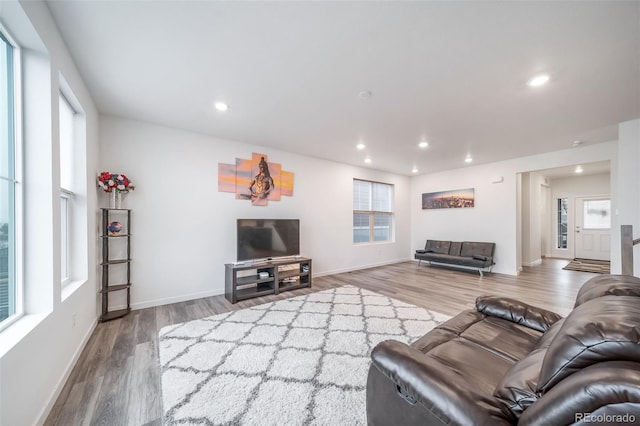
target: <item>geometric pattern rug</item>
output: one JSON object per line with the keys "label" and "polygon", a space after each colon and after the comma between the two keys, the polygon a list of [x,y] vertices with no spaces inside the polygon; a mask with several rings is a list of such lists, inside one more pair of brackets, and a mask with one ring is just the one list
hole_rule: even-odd
{"label": "geometric pattern rug", "polygon": [[575,258],[569,263],[562,269],[569,270],[606,274],[610,274],[610,261]]}
{"label": "geometric pattern rug", "polygon": [[159,333],[159,353],[162,375],[162,393],[165,425],[194,424],[215,425],[366,425],[366,383],[372,347],[384,340],[393,339],[410,343],[450,317],[357,287],[347,285],[162,328]]}

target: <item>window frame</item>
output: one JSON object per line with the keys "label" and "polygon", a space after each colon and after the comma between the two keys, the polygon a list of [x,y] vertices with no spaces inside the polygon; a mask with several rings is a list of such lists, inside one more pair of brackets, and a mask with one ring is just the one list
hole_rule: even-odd
{"label": "window frame", "polygon": [[13,275],[13,290],[14,294],[13,301],[14,306],[13,313],[3,320],[0,320],[0,332],[8,327],[24,316],[24,294],[23,265],[24,261],[23,220],[23,198],[24,200],[22,177],[23,169],[22,162],[23,157],[22,122],[22,108],[21,52],[20,47],[11,36],[4,26],[0,25],[0,37],[7,45],[11,46],[11,66],[10,72],[11,84],[7,86],[11,93],[12,101],[8,104],[11,108],[9,120],[8,139],[13,139],[13,151],[8,158],[12,162],[13,170],[9,172],[7,177],[0,176],[0,179],[13,184],[13,205],[9,220],[13,220],[13,232],[9,231],[9,246],[14,250],[9,255],[8,275]]}
{"label": "window frame", "polygon": [[[62,143],[61,128],[58,134],[60,139],[58,164],[60,181],[59,186],[60,195],[59,202],[67,204],[67,212],[66,223],[61,206],[59,209],[60,215],[59,227],[61,228],[66,224],[67,249],[65,254],[61,253],[58,259],[58,265],[61,269],[60,275],[61,301],[65,300],[79,288],[88,281],[89,267],[89,252],[88,248],[89,240],[87,193],[87,117],[81,102],[77,97],[63,74],[59,72],[58,79],[58,102],[66,105],[59,105],[58,121],[71,124],[69,132],[64,134],[70,136],[64,140],[69,144]],[[72,120],[64,119],[61,109],[65,109],[72,113]],[[68,278],[62,275],[66,265]],[[60,247],[65,241],[60,234]],[[64,113],[64,117],[69,117],[68,113]]]}
{"label": "window frame", "polygon": [[59,108],[59,135],[60,157],[60,222],[61,232],[60,236],[61,244],[61,250],[60,254],[61,260],[61,285],[63,288],[72,282],[71,263],[72,254],[71,249],[73,226],[71,216],[74,208],[73,203],[75,196],[75,192],[70,188],[63,186],[62,172],[63,170],[63,156],[67,154],[71,153],[72,158],[67,159],[71,168],[74,162],[73,153],[76,141],[75,126],[75,121],[78,113],[76,109],[69,100],[69,96],[64,94],[64,90],[60,87],[59,94],[59,105],[63,102],[71,113],[70,134],[70,141],[67,141],[71,152],[63,152],[62,148],[63,144],[62,137],[62,108]]}
{"label": "window frame", "polygon": [[71,202],[72,204],[75,193],[61,188],[60,192],[61,222],[61,284],[63,287],[71,283],[70,260],[71,255],[70,251],[71,231],[71,219],[70,217],[72,209]]}
{"label": "window frame", "polygon": [[[393,184],[369,180],[354,178],[353,185],[354,190],[352,199],[354,206],[352,214],[352,241],[354,245],[387,243],[394,242],[395,238],[395,220],[394,203],[395,189]],[[369,209],[356,209],[355,190],[356,182],[365,182],[371,184],[371,188],[368,201]],[[356,227],[355,222],[356,214],[361,215],[368,215],[369,236],[367,241],[356,241],[355,232]],[[389,210],[377,210],[373,208],[376,206],[375,189],[375,185],[382,185],[389,188]],[[380,240],[376,240],[376,223],[375,219],[380,216],[388,217],[388,239]]]}
{"label": "window frame", "polygon": [[[555,242],[556,250],[568,250],[568,231],[569,227],[568,223],[569,219],[569,198],[566,196],[556,196],[555,215],[555,227],[556,235]],[[560,247],[561,243],[564,243],[565,247]]]}

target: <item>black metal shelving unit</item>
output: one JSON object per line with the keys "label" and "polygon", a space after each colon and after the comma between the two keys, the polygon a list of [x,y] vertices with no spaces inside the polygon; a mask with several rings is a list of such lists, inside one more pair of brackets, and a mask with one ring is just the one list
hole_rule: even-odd
{"label": "black metal shelving unit", "polygon": [[[130,294],[131,284],[131,209],[120,209],[102,208],[102,232],[101,236],[102,242],[102,284],[101,288],[102,306],[102,310],[101,321],[103,322],[126,316],[131,310],[130,306],[131,300]],[[115,292],[121,292],[126,291],[126,307],[121,309],[113,310],[109,310],[109,296]],[[111,267],[126,268],[126,281],[118,283],[111,283],[110,276],[110,269]],[[117,244],[124,244],[126,247],[126,257],[114,259],[110,257],[110,242]],[[123,227],[124,232],[116,235],[109,233],[107,228],[111,220],[116,218],[126,221]]]}

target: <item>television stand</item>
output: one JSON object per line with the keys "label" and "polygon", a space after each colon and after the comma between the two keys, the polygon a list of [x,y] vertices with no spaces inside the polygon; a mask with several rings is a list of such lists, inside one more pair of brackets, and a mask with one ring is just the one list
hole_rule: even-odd
{"label": "television stand", "polygon": [[312,259],[304,257],[268,260],[244,264],[225,263],[225,297],[232,303],[251,298],[258,297],[311,286],[312,280]]}

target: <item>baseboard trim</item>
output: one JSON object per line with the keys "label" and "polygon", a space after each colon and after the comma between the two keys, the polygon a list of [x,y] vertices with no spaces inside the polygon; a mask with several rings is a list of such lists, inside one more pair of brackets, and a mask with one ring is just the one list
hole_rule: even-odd
{"label": "baseboard trim", "polygon": [[137,310],[165,305],[175,303],[193,300],[208,297],[222,295],[225,293],[224,288],[219,289],[211,290],[205,292],[191,293],[190,294],[152,300],[135,303],[131,305],[132,310]]}
{"label": "baseboard trim", "polygon": [[388,265],[398,263],[405,262],[411,260],[410,258],[401,258],[403,259],[398,259],[381,262],[371,264],[363,265],[351,268],[342,268],[323,272],[319,273],[314,272],[313,275],[315,277],[325,276],[337,274],[342,273],[350,272],[376,267]]}

